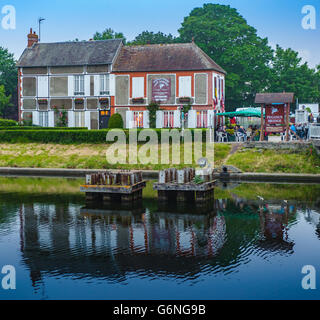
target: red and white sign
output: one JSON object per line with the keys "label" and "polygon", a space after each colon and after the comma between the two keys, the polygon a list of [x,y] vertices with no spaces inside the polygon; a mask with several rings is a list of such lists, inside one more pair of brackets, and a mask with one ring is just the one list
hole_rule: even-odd
{"label": "red and white sign", "polygon": [[152,99],[155,101],[166,102],[170,99],[171,95],[171,79],[161,78],[157,79],[152,80]]}
{"label": "red and white sign", "polygon": [[266,114],[265,116],[266,126],[279,125],[283,125],[285,122],[285,109],[284,105],[281,105],[277,106],[266,106]]}

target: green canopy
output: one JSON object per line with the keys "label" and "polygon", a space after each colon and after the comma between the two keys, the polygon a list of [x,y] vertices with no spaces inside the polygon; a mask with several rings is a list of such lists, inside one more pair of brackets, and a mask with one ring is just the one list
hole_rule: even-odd
{"label": "green canopy", "polygon": [[236,117],[257,117],[261,118],[261,109],[259,108],[248,108],[240,111],[234,112],[217,113],[218,116],[223,116],[231,118]]}

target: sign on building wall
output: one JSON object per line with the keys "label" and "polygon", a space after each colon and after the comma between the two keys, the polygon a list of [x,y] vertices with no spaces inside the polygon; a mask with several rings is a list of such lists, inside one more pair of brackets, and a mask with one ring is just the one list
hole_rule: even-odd
{"label": "sign on building wall", "polygon": [[157,101],[163,102],[167,102],[171,97],[171,79],[161,78],[157,79],[153,79],[152,82],[152,100]]}

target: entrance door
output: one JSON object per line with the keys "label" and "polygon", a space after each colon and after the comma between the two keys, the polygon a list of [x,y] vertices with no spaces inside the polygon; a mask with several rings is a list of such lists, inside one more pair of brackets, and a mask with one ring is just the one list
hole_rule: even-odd
{"label": "entrance door", "polygon": [[108,127],[108,125],[110,117],[110,110],[100,110],[99,113],[99,129],[107,129]]}

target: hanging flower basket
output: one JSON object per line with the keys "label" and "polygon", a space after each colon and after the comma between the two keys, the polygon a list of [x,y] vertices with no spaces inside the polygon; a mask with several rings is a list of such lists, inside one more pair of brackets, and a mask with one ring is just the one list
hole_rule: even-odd
{"label": "hanging flower basket", "polygon": [[100,104],[108,104],[109,103],[109,99],[107,98],[100,98],[99,100]]}
{"label": "hanging flower basket", "polygon": [[191,98],[189,97],[180,97],[179,100],[180,103],[190,103],[191,102]]}
{"label": "hanging flower basket", "polygon": [[138,98],[133,98],[132,101],[133,104],[143,104],[144,102],[144,98],[142,97]]}
{"label": "hanging flower basket", "polygon": [[38,102],[39,105],[44,105],[48,104],[48,100],[46,99],[39,99]]}
{"label": "hanging flower basket", "polygon": [[84,99],[78,99],[80,98],[76,99],[75,100],[75,104],[84,104]]}

